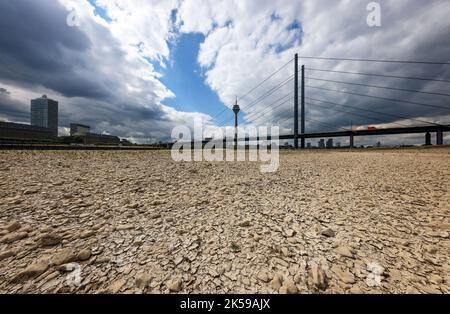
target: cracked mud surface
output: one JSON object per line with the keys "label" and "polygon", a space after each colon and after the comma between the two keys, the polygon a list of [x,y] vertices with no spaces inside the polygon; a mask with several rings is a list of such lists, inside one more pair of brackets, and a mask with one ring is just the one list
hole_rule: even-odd
{"label": "cracked mud surface", "polygon": [[366,151],[281,152],[279,172],[261,175],[258,163],[175,163],[168,152],[0,152],[0,292],[5,293],[245,293],[450,293],[450,148]]}

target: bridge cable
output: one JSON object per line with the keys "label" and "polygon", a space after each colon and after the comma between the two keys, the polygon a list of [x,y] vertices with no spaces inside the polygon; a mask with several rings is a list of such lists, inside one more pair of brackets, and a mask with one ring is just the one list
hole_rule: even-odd
{"label": "bridge cable", "polygon": [[409,89],[397,88],[384,86],[374,85],[356,83],[343,81],[339,81],[326,79],[322,79],[311,77],[304,77],[307,79],[317,81],[321,81],[335,83],[339,84],[352,85],[359,86],[368,87],[398,91],[416,93],[441,96],[449,96],[450,98],[450,94],[433,92],[422,91]]}
{"label": "bridge cable", "polygon": [[353,75],[372,76],[376,77],[393,78],[399,79],[418,80],[435,82],[439,82],[450,83],[450,80],[441,79],[437,79],[418,77],[399,76],[369,73],[359,72],[339,71],[335,70],[311,68],[306,68],[306,69],[311,71],[328,72],[332,73],[349,74]]}
{"label": "bridge cable", "polygon": [[417,64],[438,65],[450,65],[450,62],[444,62],[426,61],[422,61],[400,60],[391,60],[369,59],[363,59],[341,58],[321,57],[307,56],[299,56],[299,58],[304,59],[326,60],[339,61],[365,62],[382,63],[390,63],[411,64]]}
{"label": "bridge cable", "polygon": [[353,95],[383,100],[395,102],[400,102],[417,105],[422,106],[435,108],[440,109],[450,110],[450,108],[436,105],[425,104],[423,103],[415,102],[404,100],[395,99],[369,95],[357,93],[331,89],[320,87],[308,85],[304,85],[309,88],[323,90],[328,91],[345,94]]}

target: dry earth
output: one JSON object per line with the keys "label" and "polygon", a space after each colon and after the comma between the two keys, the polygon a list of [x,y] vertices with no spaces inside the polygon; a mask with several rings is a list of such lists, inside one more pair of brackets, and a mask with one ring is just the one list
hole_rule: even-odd
{"label": "dry earth", "polygon": [[175,292],[192,293],[409,293],[450,293],[450,148],[424,150],[282,153],[279,172],[272,174],[261,174],[257,163],[174,163],[167,152],[0,152],[0,292],[7,293],[160,293]]}

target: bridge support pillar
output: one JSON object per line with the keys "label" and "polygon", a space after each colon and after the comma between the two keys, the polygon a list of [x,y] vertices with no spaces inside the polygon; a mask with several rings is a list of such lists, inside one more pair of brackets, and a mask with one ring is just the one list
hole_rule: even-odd
{"label": "bridge support pillar", "polygon": [[299,147],[299,140],[298,136],[299,132],[298,127],[298,89],[299,91],[298,82],[298,54],[295,54],[295,60],[294,65],[295,69],[294,74],[294,146],[297,150]]}
{"label": "bridge support pillar", "polygon": [[429,132],[427,132],[425,136],[425,144],[426,146],[430,146],[432,145],[431,140],[431,133]]}
{"label": "bridge support pillar", "polygon": [[437,136],[436,140],[436,144],[439,145],[443,145],[443,131],[438,131],[436,135]]}
{"label": "bridge support pillar", "polygon": [[354,148],[354,135],[352,135],[354,134],[350,135],[350,148]]}

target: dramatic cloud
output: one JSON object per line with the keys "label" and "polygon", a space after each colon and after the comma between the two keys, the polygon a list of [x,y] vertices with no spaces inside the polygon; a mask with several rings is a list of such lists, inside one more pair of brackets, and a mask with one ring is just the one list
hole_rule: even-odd
{"label": "dramatic cloud", "polygon": [[1,108],[0,117],[0,121],[17,121],[29,123],[29,107],[18,101],[10,97],[11,92],[4,88],[0,88],[0,110]]}
{"label": "dramatic cloud", "polygon": [[[406,60],[448,60],[450,49],[450,24],[446,18],[450,10],[450,3],[446,1],[431,1],[426,4],[420,1],[383,1],[382,6],[382,26],[378,28],[369,28],[366,22],[368,1],[217,1],[202,6],[200,19],[194,9],[197,1],[183,1],[180,11],[181,32],[202,32],[206,37],[199,54],[199,62],[205,69],[208,84],[219,94],[223,102],[231,108],[235,95],[243,95],[255,85],[292,58],[296,52],[304,56]],[[308,99],[307,111],[309,119],[308,130],[316,130],[325,127],[313,121],[320,121],[330,124],[328,128],[349,127],[352,119],[354,125],[393,123],[400,125],[411,125],[439,119],[450,111],[431,106],[448,106],[448,97],[405,92],[320,81],[312,78],[431,92],[448,91],[448,84],[414,80],[386,79],[313,71],[308,68],[433,78],[450,78],[450,66],[434,65],[324,61],[300,58],[300,64],[306,64],[307,85],[306,90],[307,97],[352,106],[341,107]],[[258,98],[273,87],[289,78],[294,71],[292,62],[287,68],[242,100],[241,105],[248,118],[248,122],[261,123],[282,121],[293,116],[293,102],[283,96],[293,92],[293,85],[291,81],[278,91],[255,103]],[[322,90],[316,87],[397,99],[430,105],[426,106],[377,99]],[[293,120],[285,121],[285,126],[291,127]],[[405,120],[401,117],[417,118],[417,120]],[[271,109],[281,104],[287,100],[285,104],[275,109]],[[374,111],[390,114],[378,115]],[[354,108],[362,108],[370,111],[361,111]]]}
{"label": "dramatic cloud", "polygon": [[[0,2],[0,26],[9,31],[0,33],[0,86],[13,85],[17,91],[6,98],[2,95],[0,111],[4,119],[22,121],[29,109],[29,101],[45,92],[60,102],[60,126],[65,126],[74,121],[92,124],[95,130],[119,135],[126,138],[139,134],[137,141],[149,141],[170,137],[170,131],[176,125],[190,121],[195,117],[208,118],[202,114],[177,112],[161,103],[163,99],[175,96],[158,79],[159,74],[154,72],[153,65],[147,60],[157,60],[168,57],[168,52],[164,37],[151,49],[144,48],[145,44],[144,38],[153,44],[155,38],[146,33],[131,36],[131,30],[124,28],[121,33],[118,25],[131,25],[131,21],[120,21],[121,17],[113,15],[115,21],[110,25],[94,14],[94,7],[87,2],[61,1],[62,5],[52,0],[36,1],[19,0],[12,2]],[[79,27],[69,27],[66,22],[68,14],[75,7],[79,20]],[[149,27],[154,34],[161,32],[159,27]],[[135,30],[140,27],[134,24]],[[135,12],[139,12],[135,6]]]}
{"label": "dramatic cloud", "polygon": [[[231,106],[235,94],[243,95],[255,85],[286,62],[297,52],[304,56],[337,56],[345,58],[356,58],[428,60],[448,60],[450,24],[443,21],[450,10],[449,2],[435,0],[426,6],[420,1],[400,1],[382,2],[382,28],[369,28],[366,23],[366,1],[303,1],[293,5],[292,1],[252,5],[245,1],[246,7],[229,5],[230,11],[215,5],[208,7],[209,17],[200,20],[195,18],[189,9],[180,11],[184,20],[194,20],[183,25],[188,31],[204,32],[206,39],[199,54],[199,63],[206,68],[207,81],[227,105]],[[426,121],[447,124],[450,119],[449,110],[443,110],[432,107],[370,98],[317,89],[313,87],[398,99],[437,106],[447,106],[448,97],[443,97],[334,83],[308,79],[306,90],[307,97],[320,100],[329,101],[324,103],[307,99],[307,131],[311,132],[371,125],[392,126],[426,125]],[[342,75],[308,70],[312,68],[371,73],[382,73],[395,76],[410,76],[449,79],[450,67],[442,66],[340,62],[300,59],[300,64],[306,64],[306,77],[423,91],[440,92],[448,90],[448,84],[432,83],[426,81],[372,78],[365,76]],[[285,133],[292,133],[293,123],[293,84],[290,80],[278,91],[262,99],[258,98],[279,83],[285,82],[293,72],[293,64],[284,70],[241,101],[248,123],[281,123]],[[399,136],[382,139],[387,141],[408,144],[424,142],[421,134],[407,137]],[[299,38],[298,43],[292,41],[292,37]],[[328,102],[338,103],[345,106],[336,106]],[[410,121],[401,117],[415,118]],[[293,28],[298,22],[301,27]],[[185,7],[192,5],[185,2]],[[431,52],[429,47],[435,47]]]}
{"label": "dramatic cloud", "polygon": [[[206,83],[226,106],[230,108],[238,95],[246,123],[263,124],[270,123],[283,125],[282,133],[292,133],[293,97],[292,62],[248,95],[249,90],[298,54],[302,56],[405,60],[448,60],[450,49],[450,3],[445,0],[407,0],[381,1],[381,27],[371,28],[366,24],[368,0],[342,1],[314,0],[225,0],[197,1],[97,0],[93,6],[89,1],[58,0],[16,0],[0,2],[0,27],[5,31],[0,33],[0,119],[24,122],[28,121],[30,99],[44,93],[60,101],[60,126],[65,127],[73,121],[91,124],[99,132],[106,132],[142,142],[169,138],[174,125],[187,124],[197,117],[212,122],[211,117],[201,113],[184,113],[163,104],[166,99],[178,97],[161,82],[160,68],[166,68],[172,61],[171,48],[178,38],[187,34],[200,33],[206,38],[200,47],[197,60]],[[427,122],[449,124],[450,110],[438,107],[448,107],[449,97],[337,83],[343,82],[391,87],[407,90],[448,93],[450,83],[365,76],[316,71],[311,69],[387,74],[385,75],[450,79],[450,65],[440,65],[332,61],[300,58],[300,65],[306,65],[307,131],[311,132],[353,127],[362,129],[368,125],[393,126],[427,124]],[[347,92],[404,100],[425,105],[389,101],[342,93]],[[79,27],[69,27],[65,21],[73,8],[78,15]],[[417,136],[392,138],[403,143],[422,142]],[[217,125],[227,125],[228,121],[222,117],[213,121]],[[283,86],[272,93],[266,93],[283,81]]]}

